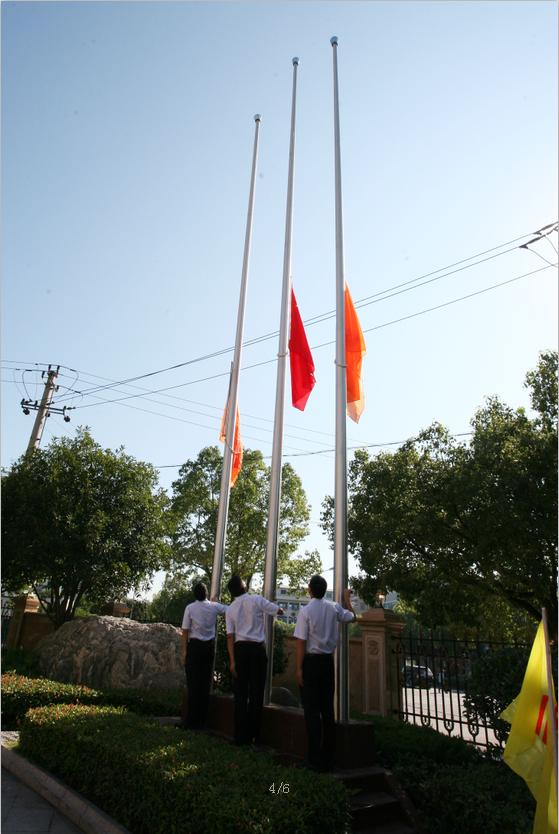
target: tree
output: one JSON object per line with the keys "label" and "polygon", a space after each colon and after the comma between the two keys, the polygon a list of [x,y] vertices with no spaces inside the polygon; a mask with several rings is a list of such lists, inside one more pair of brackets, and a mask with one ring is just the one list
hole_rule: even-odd
{"label": "tree", "polygon": [[[178,480],[173,483],[172,511],[176,522],[172,543],[174,563],[188,574],[201,573],[207,582],[211,582],[222,466],[222,456],[217,446],[203,448],[195,460],[189,460],[180,468]],[[242,469],[230,494],[224,573],[224,579],[233,573],[240,573],[249,587],[255,575],[263,573],[265,556],[270,480],[270,468],[265,465],[261,452],[247,449],[244,453]],[[307,534],[310,509],[299,477],[289,464],[284,464],[282,471],[282,484],[277,576],[288,576],[291,587],[300,587],[310,574],[320,568],[320,560],[316,552],[308,553],[304,557],[292,558],[298,545]]]}
{"label": "tree", "polygon": [[46,612],[57,627],[72,618],[84,594],[92,604],[124,596],[132,588],[145,587],[149,576],[169,562],[167,507],[168,500],[162,491],[155,492],[158,477],[154,468],[125,454],[122,448],[115,452],[102,449],[85,429],[78,429],[75,438],[54,439],[49,446],[22,456],[2,479],[3,491],[2,533],[3,537],[3,587],[9,591],[31,586]]}
{"label": "tree", "polygon": [[[531,420],[522,408],[513,410],[492,396],[472,419],[473,434],[469,444],[456,442],[442,425],[434,424],[392,454],[381,454],[371,459],[365,451],[357,452],[350,468],[349,543],[365,574],[359,585],[362,596],[372,602],[377,591],[397,590],[405,602],[411,605],[424,625],[443,625],[459,622],[469,627],[483,624],[486,612],[496,601],[522,616],[539,622],[542,606],[547,608],[550,623],[556,632],[557,606],[557,353],[541,353],[538,367],[525,378],[536,417]],[[333,502],[326,499],[322,522],[331,530]]]}
{"label": "tree", "polygon": [[161,590],[153,596],[148,608],[149,619],[155,622],[169,623],[177,626],[181,625],[185,607],[195,600],[192,588],[193,583],[180,574],[167,574]]}

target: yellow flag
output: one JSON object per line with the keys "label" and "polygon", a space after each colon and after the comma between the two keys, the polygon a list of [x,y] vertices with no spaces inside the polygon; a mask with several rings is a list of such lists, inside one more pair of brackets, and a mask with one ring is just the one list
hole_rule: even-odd
{"label": "yellow flag", "polygon": [[[543,622],[541,622],[534,641],[520,694],[503,712],[500,717],[512,725],[503,756],[504,760],[527,784],[537,803],[533,834],[557,834],[557,792],[552,730],[549,726],[549,702],[547,671],[547,658]],[[554,689],[552,695],[554,717],[557,709]]]}

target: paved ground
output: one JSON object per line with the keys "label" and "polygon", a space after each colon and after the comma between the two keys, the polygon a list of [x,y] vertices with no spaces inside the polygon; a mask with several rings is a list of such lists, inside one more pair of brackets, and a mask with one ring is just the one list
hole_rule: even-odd
{"label": "paved ground", "polygon": [[464,714],[464,693],[455,691],[443,692],[439,688],[423,689],[407,687],[402,689],[402,707],[408,714],[408,722],[420,725],[430,726],[445,735],[449,734],[477,744],[484,747],[489,743],[497,746],[498,742],[492,729],[488,727],[480,726],[479,731],[475,736],[471,733],[466,723],[460,723],[458,719],[462,716],[462,721],[465,722]]}
{"label": "paved ground", "polygon": [[2,768],[1,775],[1,826],[2,834],[82,834],[81,830],[68,820],[44,799],[25,785],[11,773]]}

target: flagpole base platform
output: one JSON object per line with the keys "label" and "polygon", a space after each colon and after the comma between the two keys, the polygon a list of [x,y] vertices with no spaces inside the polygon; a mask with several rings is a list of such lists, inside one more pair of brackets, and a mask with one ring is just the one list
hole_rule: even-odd
{"label": "flagpole base platform", "polygon": [[[304,761],[307,749],[306,727],[302,708],[280,706],[271,704],[263,707],[260,740],[261,744],[272,749],[279,754],[295,761]],[[345,723],[336,723],[335,749],[334,764],[336,768],[351,769],[369,767],[375,765],[374,736],[374,728],[369,721],[349,721]],[[234,714],[234,699],[232,695],[211,694],[207,722],[207,729],[228,740],[233,740]],[[183,700],[182,719],[186,717],[186,693]]]}

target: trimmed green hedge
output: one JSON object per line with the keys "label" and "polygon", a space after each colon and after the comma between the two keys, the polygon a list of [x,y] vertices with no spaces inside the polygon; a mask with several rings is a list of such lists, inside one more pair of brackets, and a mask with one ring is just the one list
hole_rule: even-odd
{"label": "trimmed green hedge", "polygon": [[178,690],[149,690],[127,689],[95,690],[85,686],[63,683],[42,678],[30,678],[9,672],[2,675],[1,681],[2,699],[2,716],[4,728],[10,728],[16,726],[22,721],[28,709],[60,703],[70,704],[74,703],[104,705],[123,706],[137,713],[148,715],[180,715],[182,692]]}
{"label": "trimmed green hedge", "polygon": [[[235,747],[215,738],[165,727],[119,708],[59,705],[29,710],[20,730],[20,751],[90,799],[135,834],[199,834],[202,830],[218,834],[276,834],[281,831],[297,834],[342,834],[349,823],[347,797],[344,787],[331,777],[277,764],[271,756]],[[281,783],[289,786],[288,793],[277,791]]]}
{"label": "trimmed green hedge", "polygon": [[375,752],[378,762],[392,771],[418,810],[424,830],[432,834],[449,834],[456,831],[464,834],[531,834],[536,805],[525,783],[503,761],[490,761],[476,748],[460,739],[448,737],[429,727],[421,727],[390,719],[360,715],[359,719],[371,720],[375,728]]}

